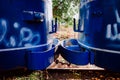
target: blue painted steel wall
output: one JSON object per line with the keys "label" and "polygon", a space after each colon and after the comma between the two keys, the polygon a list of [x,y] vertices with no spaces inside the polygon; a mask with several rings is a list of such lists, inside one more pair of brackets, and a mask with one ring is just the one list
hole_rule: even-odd
{"label": "blue painted steel wall", "polygon": [[[27,68],[32,70],[39,69],[44,69],[53,62],[54,58],[50,63],[48,59],[54,56],[54,51],[55,47],[50,47],[54,43],[49,43],[48,45],[48,37],[50,24],[53,28],[52,23],[52,4],[51,0],[1,0],[0,3],[0,71],[3,70],[8,70],[17,68],[22,67],[27,67]],[[40,63],[38,62],[41,61]],[[35,61],[35,65],[34,63]],[[37,69],[36,67],[37,65]]]}
{"label": "blue painted steel wall", "polygon": [[[26,47],[36,45],[45,44],[47,41],[47,28],[45,18],[45,2],[42,0],[24,0],[1,0],[0,3],[0,49],[12,48],[21,47]],[[43,22],[42,22],[38,20],[42,18],[43,18]],[[42,15],[43,13],[44,17],[40,16],[41,13]]]}
{"label": "blue painted steel wall", "polygon": [[[79,33],[79,40],[78,40],[81,46],[82,45],[84,48],[89,49],[90,49],[91,54],[90,56],[91,60],[91,64],[93,64],[93,63],[98,66],[106,69],[109,70],[120,72],[120,66],[119,62],[120,58],[120,4],[120,0],[81,0],[80,13],[80,22],[78,27],[80,27],[77,29],[81,29],[81,27],[84,27],[84,31],[83,29],[82,33]],[[80,32],[82,30],[76,30]]]}
{"label": "blue painted steel wall", "polygon": [[119,3],[120,5],[120,0],[81,0],[80,12],[81,26],[84,26],[84,30],[82,39],[80,39],[78,40],[88,46],[97,48],[113,50],[120,51],[120,7]]}

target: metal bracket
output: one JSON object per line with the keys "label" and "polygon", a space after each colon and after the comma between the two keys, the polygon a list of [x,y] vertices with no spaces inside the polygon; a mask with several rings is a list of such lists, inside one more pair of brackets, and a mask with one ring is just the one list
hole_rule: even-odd
{"label": "metal bracket", "polygon": [[58,25],[57,23],[57,21],[58,23],[57,18],[55,18],[55,25],[53,19],[52,21],[52,30],[53,31],[49,32],[49,34],[56,33]]}
{"label": "metal bracket", "polygon": [[23,11],[23,20],[29,22],[43,22],[44,20],[44,13],[40,12],[32,11]]}
{"label": "metal bracket", "polygon": [[76,19],[74,17],[74,21],[73,30],[76,32],[83,32],[83,30],[81,30],[81,25],[82,27],[81,23],[82,25],[80,18],[78,22],[78,28],[76,25]]}

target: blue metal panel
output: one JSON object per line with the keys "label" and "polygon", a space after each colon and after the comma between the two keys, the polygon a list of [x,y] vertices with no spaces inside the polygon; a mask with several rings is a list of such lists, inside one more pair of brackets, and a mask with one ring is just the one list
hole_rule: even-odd
{"label": "blue metal panel", "polygon": [[25,62],[26,58],[25,60],[26,55],[25,57],[26,50],[15,50],[13,51],[8,51],[0,53],[0,71],[2,71],[12,69],[22,68],[26,66],[26,60]]}
{"label": "blue metal panel", "polygon": [[31,70],[42,70],[47,68],[54,60],[54,53],[55,47],[53,47],[53,48],[47,51],[44,51],[40,52],[40,51],[28,53],[28,69]]}
{"label": "blue metal panel", "polygon": [[[51,56],[53,57],[54,52],[52,46],[50,49],[48,46],[38,47],[39,46],[48,44],[48,40],[47,36],[49,35],[49,29],[50,25],[46,24],[49,23],[47,22],[52,23],[52,19],[51,21],[46,18],[52,17],[47,15],[52,14],[52,10],[52,8],[49,10],[47,6],[50,5],[51,8],[52,6],[51,1],[52,0],[47,1],[41,0],[1,0],[0,3],[0,70],[7,70],[12,69],[18,67],[31,67],[31,66],[27,64],[32,63],[36,66],[40,66],[41,67],[44,66],[44,70],[46,67],[43,63],[39,63],[39,60],[45,62],[48,60],[49,56]],[[31,55],[31,59],[30,57],[27,61],[26,57]],[[55,25],[55,31],[53,32],[56,32],[56,28],[57,26]],[[44,64],[48,65],[51,63],[46,63]],[[40,52],[39,55],[35,52]],[[34,61],[33,58],[34,59],[35,59],[35,65],[34,62]],[[51,26],[54,26],[54,25],[51,24]],[[45,51],[50,50],[47,52]],[[35,67],[34,67],[35,69],[37,68]],[[51,44],[53,44],[52,42]],[[57,22],[56,23],[57,25]],[[33,53],[35,54],[32,54]],[[47,53],[49,54],[46,54]],[[38,62],[38,65],[37,64]],[[26,66],[27,65],[29,66]]]}
{"label": "blue metal panel", "polygon": [[[94,64],[98,66],[106,69],[116,71],[120,71],[120,65],[118,61],[119,61],[120,55],[120,4],[120,0],[81,0],[80,13],[80,20],[79,24],[80,24],[78,27],[84,26],[84,29],[82,33],[80,33],[79,34],[79,39],[78,39],[80,46],[84,47],[85,48],[90,50],[91,55],[91,59],[90,63]],[[80,31],[78,30],[78,32],[82,32]],[[82,37],[81,35],[82,34]]]}
{"label": "blue metal panel", "polygon": [[120,30],[120,24],[119,26],[120,21],[119,20],[120,18],[119,13],[120,15],[119,9],[120,11],[120,7],[119,5],[120,1],[118,0],[109,0],[108,2],[103,0],[94,0],[90,1],[88,0],[84,1],[85,0],[81,1],[80,11],[80,15],[81,23],[84,27],[84,31],[83,33],[85,37],[83,41],[79,40],[82,42],[88,46],[89,46],[97,48],[105,49],[114,50],[120,51],[120,38],[119,40],[120,36],[119,37]]}
{"label": "blue metal panel", "polygon": [[[35,45],[44,44],[47,42],[47,28],[46,24],[45,17],[42,16],[45,16],[45,2],[42,0],[35,0],[37,1],[31,0],[13,0],[9,1],[7,0],[3,0],[1,1],[0,2],[0,11],[1,9],[0,18],[1,33],[0,37],[1,37],[0,43],[0,48],[3,49],[10,48],[23,47]],[[41,23],[41,18],[43,18],[43,20]]]}
{"label": "blue metal panel", "polygon": [[71,40],[65,40],[63,41],[61,46],[60,47],[61,52],[60,50],[62,57],[70,63],[78,65],[87,65],[89,62],[89,53],[86,49],[86,51],[82,51],[80,47],[77,42],[77,40],[73,39],[69,39]]}
{"label": "blue metal panel", "polygon": [[[59,41],[56,39],[55,40],[54,38],[53,43],[47,44],[43,46],[38,47],[34,48],[36,49],[36,51],[28,52],[27,57],[27,62],[28,60],[27,66],[29,70],[42,70],[47,68],[54,60],[55,58],[53,57],[59,54],[55,53],[58,51],[55,51],[56,46],[57,46]],[[49,47],[48,48],[47,50],[39,50],[45,47]]]}
{"label": "blue metal panel", "polygon": [[95,59],[94,57],[95,61],[95,65],[99,66],[100,67],[105,68],[106,70],[117,71],[115,72],[120,72],[120,63],[119,62],[120,58],[120,54],[116,54],[102,51],[97,51],[95,54]]}

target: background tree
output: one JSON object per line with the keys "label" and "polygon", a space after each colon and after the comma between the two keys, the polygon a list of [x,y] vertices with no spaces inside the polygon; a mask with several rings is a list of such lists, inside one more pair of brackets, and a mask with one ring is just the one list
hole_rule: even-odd
{"label": "background tree", "polygon": [[55,19],[57,17],[60,22],[63,22],[68,24],[72,24],[73,22],[73,17],[78,14],[79,10],[79,8],[80,0],[52,0],[53,2],[53,15]]}

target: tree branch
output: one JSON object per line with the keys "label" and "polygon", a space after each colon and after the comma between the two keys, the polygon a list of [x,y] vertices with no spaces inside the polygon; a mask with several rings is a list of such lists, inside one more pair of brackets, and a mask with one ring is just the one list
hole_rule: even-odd
{"label": "tree branch", "polygon": [[58,9],[58,8],[63,2],[62,0],[58,5],[53,8],[53,11]]}

